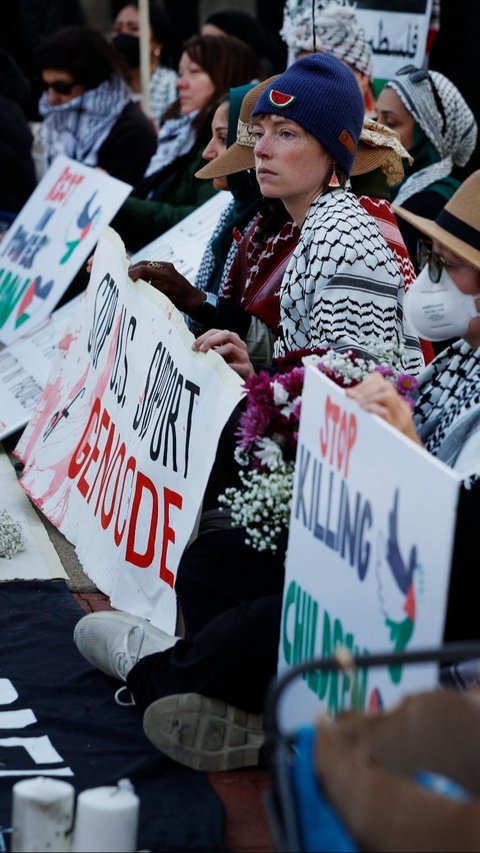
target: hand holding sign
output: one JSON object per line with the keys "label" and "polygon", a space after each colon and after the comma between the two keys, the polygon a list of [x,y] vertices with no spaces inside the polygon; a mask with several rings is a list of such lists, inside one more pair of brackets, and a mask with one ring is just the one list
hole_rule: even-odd
{"label": "hand holding sign", "polygon": [[347,395],[358,403],[365,410],[377,415],[385,420],[417,444],[422,444],[417,434],[413,420],[411,407],[400,395],[391,383],[378,372],[374,372],[358,385],[346,391]]}
{"label": "hand holding sign", "polygon": [[192,346],[193,351],[207,352],[212,349],[225,360],[228,365],[244,379],[255,372],[253,366],[250,362],[246,345],[244,341],[236,333],[225,330],[210,329],[202,335],[197,338]]}
{"label": "hand holding sign", "polygon": [[174,265],[168,262],[149,261],[140,261],[130,266],[129,271],[130,278],[135,281],[141,278],[149,283],[156,289],[165,294],[179,310],[189,315],[193,316],[203,303],[205,298],[204,293],[193,286],[175,269]]}

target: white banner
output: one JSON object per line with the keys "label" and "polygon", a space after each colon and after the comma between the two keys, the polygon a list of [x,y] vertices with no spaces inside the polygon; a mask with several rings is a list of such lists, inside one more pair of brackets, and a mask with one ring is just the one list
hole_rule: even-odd
{"label": "white banner", "polygon": [[42,322],[52,311],[84,262],[92,252],[100,233],[111,220],[131,190],[131,186],[114,178],[103,172],[83,165],[63,156],[58,156],[14,221],[0,244],[0,341],[8,345]]}
{"label": "white banner", "polygon": [[[381,419],[364,411],[337,386],[311,365],[306,371],[298,445],[287,558],[279,657],[279,671],[314,657],[330,657],[339,643],[356,654],[402,651],[441,645],[444,623],[459,482],[458,475]],[[306,680],[298,679],[286,694],[282,716],[288,729],[312,721],[322,707],[332,714],[344,708],[376,708],[389,705],[407,692],[430,688],[436,683],[435,665],[359,670],[353,674],[311,673]]]}
{"label": "white banner", "polygon": [[179,560],[193,530],[223,425],[241,396],[241,380],[216,353],[193,353],[193,338],[182,317],[169,300],[144,282],[131,282],[124,248],[118,235],[108,228],[97,246],[89,287],[71,326],[69,350],[54,364],[47,386],[16,451],[26,464],[21,484],[33,500],[74,545],[87,575],[111,598],[113,606],[148,618],[168,632],[174,631],[176,618],[174,580]]}
{"label": "white banner", "polygon": [[399,69],[407,65],[422,67],[425,59],[428,32],[432,7],[432,0],[359,0],[355,10],[358,21],[365,31],[367,39],[372,49],[373,77],[379,79],[391,79]]}
{"label": "white banner", "polygon": [[172,263],[180,274],[193,284],[206,246],[218,222],[221,213],[232,200],[231,193],[223,191],[217,193],[210,199],[158,238],[138,251],[132,258],[132,263],[143,260],[150,260],[163,261]]}
{"label": "white banner", "polygon": [[27,423],[46,384],[60,342],[75,309],[81,297],[77,297],[54,313],[28,335],[22,337],[9,346],[0,351],[0,441],[23,427]]}

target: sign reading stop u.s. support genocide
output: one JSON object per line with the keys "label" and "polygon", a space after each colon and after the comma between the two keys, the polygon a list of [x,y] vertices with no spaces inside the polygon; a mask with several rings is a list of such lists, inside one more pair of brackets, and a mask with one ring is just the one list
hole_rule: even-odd
{"label": "sign reading stop u.s. support genocide", "polygon": [[36,504],[75,546],[85,570],[116,607],[148,618],[167,631],[174,631],[176,615],[174,581],[179,560],[192,532],[223,426],[241,396],[241,380],[216,353],[193,353],[193,338],[180,314],[168,299],[144,282],[133,283],[129,278],[124,247],[116,233],[108,228],[97,246],[90,284],[72,323],[64,349],[55,362],[46,387],[16,452],[26,464],[21,484]]}

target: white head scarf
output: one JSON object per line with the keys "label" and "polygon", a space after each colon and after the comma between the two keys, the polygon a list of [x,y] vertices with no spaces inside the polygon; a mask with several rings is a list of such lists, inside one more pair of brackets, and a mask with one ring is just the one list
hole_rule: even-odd
{"label": "white head scarf", "polygon": [[332,0],[328,3],[323,0],[316,0],[313,11],[311,0],[287,0],[284,11],[283,27],[280,34],[289,48],[289,64],[294,61],[299,52],[316,50],[330,54],[343,61],[354,69],[366,74],[370,79],[372,75],[371,49],[363,29],[359,26],[354,9],[347,0]]}
{"label": "white head scarf", "polygon": [[452,82],[439,72],[429,71],[425,78],[415,83],[415,69],[402,74],[398,74],[386,84],[398,94],[405,107],[439,153],[442,159],[438,162],[414,174],[404,183],[395,199],[396,204],[401,204],[413,194],[420,191],[430,184],[450,174],[454,164],[463,167],[468,163],[476,144],[477,128],[475,117],[460,92]]}

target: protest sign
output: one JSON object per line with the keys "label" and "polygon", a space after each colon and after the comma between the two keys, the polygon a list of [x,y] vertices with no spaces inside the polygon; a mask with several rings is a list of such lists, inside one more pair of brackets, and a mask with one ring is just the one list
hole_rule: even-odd
{"label": "protest sign", "polygon": [[[458,475],[385,422],[363,410],[321,372],[311,366],[307,368],[302,405],[287,556],[279,657],[279,671],[314,657],[330,657],[339,643],[355,654],[409,650],[440,645],[442,641],[459,482]],[[410,690],[431,688],[437,679],[434,665],[352,672],[351,674],[311,672],[305,680],[299,679],[286,696],[283,714],[287,725],[296,726],[313,719],[322,707],[332,713],[345,708],[378,708],[389,704]]]}
{"label": "protest sign", "polygon": [[355,11],[359,23],[363,28],[372,50],[373,78],[384,80],[392,78],[399,69],[407,65],[422,67],[425,58],[429,26],[432,8],[432,0],[358,0]]}
{"label": "protest sign", "polygon": [[168,299],[145,282],[131,282],[124,247],[117,234],[108,228],[98,243],[90,283],[69,330],[70,346],[54,365],[47,385],[16,452],[26,464],[21,483],[34,502],[74,545],[85,570],[101,590],[110,595],[113,606],[151,619],[167,631],[174,631],[176,618],[174,582],[178,562],[193,530],[222,428],[241,395],[242,381],[215,352],[193,353],[193,338],[180,314]]}
{"label": "protest sign", "polygon": [[143,260],[152,260],[169,262],[189,281],[193,283],[208,241],[212,234],[224,209],[232,200],[231,193],[224,191],[217,193],[210,199],[158,238],[138,251],[131,259],[133,263]]}
{"label": "protest sign", "polygon": [[22,337],[9,346],[0,351],[0,441],[23,427],[27,423],[46,384],[53,361],[56,356],[58,346],[76,307],[79,296],[56,311],[29,334]]}
{"label": "protest sign", "polygon": [[42,322],[52,311],[84,262],[92,251],[100,233],[110,221],[131,190],[131,186],[114,178],[103,172],[83,165],[63,156],[58,156],[14,221],[0,244],[0,341],[8,345]]}

